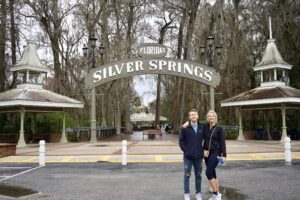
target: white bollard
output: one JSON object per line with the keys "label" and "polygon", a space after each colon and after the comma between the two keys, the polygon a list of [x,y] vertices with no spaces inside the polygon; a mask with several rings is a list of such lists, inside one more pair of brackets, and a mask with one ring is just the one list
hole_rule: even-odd
{"label": "white bollard", "polygon": [[291,164],[291,160],[292,162],[291,157],[291,139],[289,137],[285,137],[284,141],[285,155],[285,161],[287,164]]}
{"label": "white bollard", "polygon": [[122,140],[122,163],[123,167],[125,165],[127,165],[127,140]]}
{"label": "white bollard", "polygon": [[41,166],[45,166],[45,142],[44,140],[40,140],[39,143],[40,147],[39,145],[39,165]]}

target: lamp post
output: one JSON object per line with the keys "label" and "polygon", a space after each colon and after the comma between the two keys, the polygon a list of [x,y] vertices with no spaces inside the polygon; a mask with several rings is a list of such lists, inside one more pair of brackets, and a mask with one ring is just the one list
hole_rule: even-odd
{"label": "lamp post", "polygon": [[[209,36],[207,39],[207,46],[200,46],[200,51],[202,55],[205,53],[205,49],[207,53],[207,61],[208,67],[214,68],[213,67],[213,57],[215,53],[216,50],[219,56],[220,52],[221,53],[222,46],[220,45],[215,46],[214,44],[214,40],[215,40],[214,36]],[[210,88],[210,108],[211,110],[215,110],[215,91],[213,87],[211,85]]]}
{"label": "lamp post", "polygon": [[[95,90],[94,86],[91,90],[91,106],[90,110],[91,118],[91,137],[90,142],[97,142],[96,129],[96,123],[97,125],[96,118],[96,97]],[[94,34],[89,38],[89,40],[91,48],[89,52],[89,49],[85,44],[83,48],[82,48],[84,56],[86,57],[88,54],[91,56],[91,60],[92,66],[91,64],[91,69],[94,69],[96,66],[95,52],[96,50],[96,43],[97,39]],[[102,59],[104,48],[103,44],[101,44],[99,48],[99,52],[101,56],[101,64],[103,64],[103,59]]]}

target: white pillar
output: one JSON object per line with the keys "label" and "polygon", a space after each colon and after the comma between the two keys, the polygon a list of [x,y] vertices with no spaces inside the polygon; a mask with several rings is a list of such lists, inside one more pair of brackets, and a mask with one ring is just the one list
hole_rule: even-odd
{"label": "white pillar", "polygon": [[66,114],[64,109],[63,111],[63,123],[62,130],[62,134],[60,142],[60,143],[64,144],[69,142],[68,141],[66,137],[65,128],[65,122]]}
{"label": "white pillar", "polygon": [[18,143],[16,147],[25,147],[26,145],[24,138],[24,124],[25,112],[24,107],[21,107],[20,118],[20,127]]}
{"label": "white pillar", "polygon": [[215,110],[215,92],[214,88],[210,86],[210,110]]}
{"label": "white pillar", "polygon": [[275,67],[274,72],[274,80],[277,81],[277,71]]}
{"label": "white pillar", "polygon": [[122,164],[123,166],[127,165],[127,140],[122,140]]}
{"label": "white pillar", "polygon": [[240,106],[238,109],[239,124],[239,134],[237,140],[239,140],[244,141],[245,139],[243,133],[242,117],[242,110]]}
{"label": "white pillar", "polygon": [[29,71],[27,69],[26,74],[26,83],[29,83]]}
{"label": "white pillar", "polygon": [[285,160],[286,164],[290,165],[292,161],[291,154],[291,139],[289,137],[285,137],[284,141],[285,155]]}
{"label": "white pillar", "polygon": [[263,81],[263,71],[260,71],[261,77],[261,84]]}
{"label": "white pillar", "polygon": [[91,111],[90,109],[91,115],[91,137],[90,142],[97,142],[96,131],[96,98],[95,89],[94,86],[91,90]]}
{"label": "white pillar", "polygon": [[45,142],[44,140],[40,140],[39,143],[40,147],[39,145],[39,165],[41,166],[45,166]]}
{"label": "white pillar", "polygon": [[285,104],[282,104],[282,133],[281,142],[284,142],[285,137],[287,137],[287,133],[286,128],[287,130],[286,123],[286,109]]}

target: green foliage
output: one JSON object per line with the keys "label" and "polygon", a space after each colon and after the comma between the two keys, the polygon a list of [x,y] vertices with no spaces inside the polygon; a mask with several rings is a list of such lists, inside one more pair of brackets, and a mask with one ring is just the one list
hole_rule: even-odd
{"label": "green foliage", "polygon": [[69,132],[67,137],[68,139],[68,141],[73,142],[78,142],[77,136],[76,133],[72,132]]}
{"label": "green foliage", "polygon": [[231,140],[231,139],[234,140],[237,138],[238,132],[237,130],[233,129],[226,129],[225,132],[225,138]]}
{"label": "green foliage", "polygon": [[[63,120],[63,116],[61,112],[57,112],[55,113],[27,113],[25,114],[24,125],[25,132],[32,132],[35,128],[35,132],[40,133],[61,133]],[[0,116],[0,133],[16,133],[19,131],[20,127],[20,117],[18,113],[10,113],[12,114],[1,113]],[[71,115],[66,114],[66,127],[77,127],[76,122]],[[90,122],[88,118],[82,122],[83,127],[84,126],[89,126]]]}

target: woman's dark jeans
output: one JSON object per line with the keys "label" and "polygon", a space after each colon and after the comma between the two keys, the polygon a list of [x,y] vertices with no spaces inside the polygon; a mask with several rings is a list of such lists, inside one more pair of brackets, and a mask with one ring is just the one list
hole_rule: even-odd
{"label": "woman's dark jeans", "polygon": [[205,159],[206,167],[206,175],[208,179],[209,180],[213,179],[217,179],[216,172],[216,168],[218,164],[218,161],[217,156],[220,154],[217,152],[211,153],[210,151],[208,158],[203,158]]}

